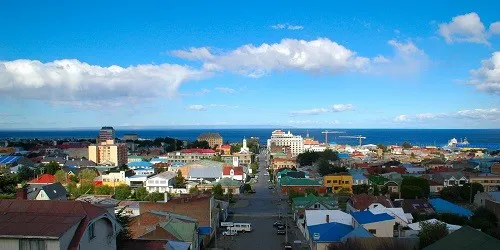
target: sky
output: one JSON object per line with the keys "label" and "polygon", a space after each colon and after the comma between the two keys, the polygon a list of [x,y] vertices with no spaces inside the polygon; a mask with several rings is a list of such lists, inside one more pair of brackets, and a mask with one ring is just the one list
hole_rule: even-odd
{"label": "sky", "polygon": [[307,1],[188,1],[46,1],[0,1],[0,8],[0,101],[0,129],[91,128],[105,126],[139,128],[143,127],[224,126],[277,126],[311,128],[500,128],[500,1],[382,1],[319,1],[312,4]]}

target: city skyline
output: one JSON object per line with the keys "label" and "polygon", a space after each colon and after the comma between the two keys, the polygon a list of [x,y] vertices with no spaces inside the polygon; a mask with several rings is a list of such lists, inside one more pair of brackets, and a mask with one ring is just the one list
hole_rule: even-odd
{"label": "city skyline", "polygon": [[212,3],[164,3],[157,1],[141,6],[118,2],[99,3],[95,1],[72,4],[58,1],[31,4],[29,9],[21,3],[3,3],[0,9],[0,20],[8,24],[0,35],[0,103],[7,108],[0,112],[0,129],[97,128],[103,126],[146,128],[153,127],[252,127],[331,128],[500,128],[500,16],[496,12],[500,3],[459,3],[423,1],[414,6],[392,0],[381,6],[375,3],[330,3],[325,1],[313,6],[300,2],[273,3],[256,1],[250,6],[229,2],[217,6]]}

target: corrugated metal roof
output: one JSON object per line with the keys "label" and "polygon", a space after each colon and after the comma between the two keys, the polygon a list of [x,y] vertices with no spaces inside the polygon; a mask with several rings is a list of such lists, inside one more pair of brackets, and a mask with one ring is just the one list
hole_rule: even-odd
{"label": "corrugated metal roof", "polygon": [[433,207],[436,211],[438,213],[451,213],[459,215],[464,217],[468,217],[472,215],[472,212],[468,209],[464,208],[453,203],[447,201],[440,198],[436,198],[434,199],[430,199],[429,202]]}
{"label": "corrugated metal roof", "polygon": [[18,156],[0,156],[0,164],[10,164],[14,163],[20,159],[22,157]]}
{"label": "corrugated metal roof", "polygon": [[345,236],[355,229],[352,226],[334,222],[331,223],[328,223],[311,226],[308,226],[309,233],[310,237],[313,242],[338,242]]}
{"label": "corrugated metal roof", "polygon": [[202,168],[191,168],[189,171],[189,177],[192,178],[218,178],[222,177],[222,167],[206,167]]}
{"label": "corrugated metal roof", "polygon": [[360,212],[355,212],[351,213],[351,214],[356,221],[361,224],[366,224],[395,219],[393,217],[386,213],[374,214],[370,211],[358,211]]}

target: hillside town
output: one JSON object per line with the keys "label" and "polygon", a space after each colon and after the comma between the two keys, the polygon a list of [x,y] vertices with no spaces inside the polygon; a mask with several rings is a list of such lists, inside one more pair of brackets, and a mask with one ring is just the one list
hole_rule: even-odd
{"label": "hillside town", "polygon": [[229,143],[218,133],[200,134],[196,141],[181,141],[173,138],[141,139],[139,134],[128,134],[118,139],[114,127],[102,127],[94,139],[5,139],[0,150],[0,249],[282,249],[468,249],[478,245],[483,249],[500,249],[500,152],[470,145],[466,140],[451,139],[446,147],[418,147],[402,141],[400,145],[363,144],[363,136],[346,136],[360,141],[356,146],[330,143],[335,137],[334,131],[325,131],[325,140],[293,134],[289,131],[274,130],[266,142],[254,137]]}

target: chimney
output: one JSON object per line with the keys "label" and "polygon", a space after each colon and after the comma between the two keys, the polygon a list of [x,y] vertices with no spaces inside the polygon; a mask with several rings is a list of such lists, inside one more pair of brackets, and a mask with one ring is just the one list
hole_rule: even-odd
{"label": "chimney", "polygon": [[326,223],[329,223],[330,221],[330,217],[327,213],[326,218]]}
{"label": "chimney", "polygon": [[24,188],[19,188],[18,190],[17,188],[16,195],[16,199],[19,200],[27,200],[27,190]]}

